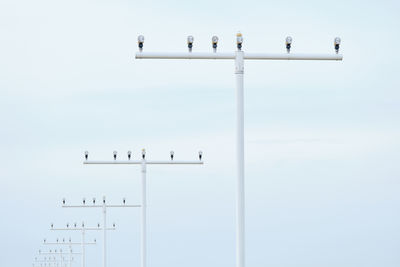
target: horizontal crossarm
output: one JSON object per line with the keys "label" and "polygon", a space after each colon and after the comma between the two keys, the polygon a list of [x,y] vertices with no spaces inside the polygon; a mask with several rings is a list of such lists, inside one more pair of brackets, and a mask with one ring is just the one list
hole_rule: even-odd
{"label": "horizontal crossarm", "polygon": [[[170,160],[172,161],[146,161],[145,164],[150,165],[201,165],[204,163],[201,161],[174,161]],[[106,164],[110,165],[115,164],[123,164],[127,165],[131,164],[136,165],[140,165],[144,162],[140,161],[128,160],[121,160],[101,161],[91,161],[87,160],[82,163],[84,164]]]}
{"label": "horizontal crossarm", "polygon": [[[245,60],[331,60],[336,61],[344,59],[342,54],[319,54],[297,53],[251,53],[243,52]],[[217,53],[187,52],[176,52],[172,53],[164,52],[137,52],[135,58],[138,59],[231,59],[235,59],[236,55],[235,53]]]}

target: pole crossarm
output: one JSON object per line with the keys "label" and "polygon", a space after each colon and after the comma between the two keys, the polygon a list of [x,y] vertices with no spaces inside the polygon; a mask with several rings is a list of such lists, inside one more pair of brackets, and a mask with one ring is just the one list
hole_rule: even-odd
{"label": "pole crossarm", "polygon": [[[64,251],[61,249],[53,249],[55,250],[49,249],[49,251],[47,252],[43,252],[40,250],[38,251],[38,255],[61,255],[78,254],[82,254],[78,252],[73,252],[71,248],[66,251]],[[56,245],[60,244],[61,243],[56,243]],[[44,243],[46,243],[47,244],[45,240]],[[63,243],[65,243],[64,241]]]}
{"label": "pole crossarm", "polygon": [[[94,242],[87,242],[83,243],[79,242],[74,242],[58,243],[54,242],[50,243],[47,242],[43,242],[44,245],[94,245],[98,243]],[[82,253],[78,253],[76,254],[80,254]],[[70,254],[68,253],[67,253],[65,254]]]}
{"label": "pole crossarm", "polygon": [[56,259],[51,259],[47,260],[39,260],[35,262],[42,263],[54,262],[58,263],[63,262],[69,262],[74,260],[62,259],[64,260]]}
{"label": "pole crossarm", "polygon": [[62,260],[64,261],[58,260],[49,260],[45,261],[35,261],[38,263],[62,263],[66,262],[64,263],[68,263],[71,261],[67,260]]}
{"label": "pole crossarm", "polygon": [[[245,60],[324,60],[332,60],[336,61],[344,59],[342,54],[320,54],[298,53],[251,53],[243,52],[243,56]],[[236,58],[236,54],[234,52],[230,53],[220,53],[186,52],[178,52],[174,53],[164,52],[137,52],[135,56],[136,59],[229,59],[233,60]]]}
{"label": "pole crossarm", "polygon": [[[41,252],[43,253],[38,253],[38,255],[56,255],[58,256],[65,255],[63,256],[67,255],[71,255],[69,254],[76,255],[81,255],[81,253],[75,252],[65,252],[67,253],[58,252],[50,253],[52,252],[45,253]],[[59,243],[54,243],[56,244],[52,244],[54,245],[59,245]],[[71,245],[79,244],[81,243],[74,243]],[[47,244],[51,244],[52,243],[45,243]]]}
{"label": "pole crossarm", "polygon": [[[145,164],[152,165],[202,165],[205,164],[201,161],[147,161],[146,159]],[[88,160],[83,162],[83,164],[104,164],[108,165],[117,164],[122,164],[130,165],[128,164],[138,165],[142,165],[143,161],[118,160],[104,161],[90,161]]]}
{"label": "pole crossarm", "polygon": [[[102,228],[89,227],[87,228],[50,228],[50,230],[59,231],[72,231],[76,230],[83,231],[99,231],[104,229]],[[110,228],[106,228],[106,230],[116,230],[116,228],[114,227]]]}
{"label": "pole crossarm", "polygon": [[41,260],[37,260],[34,262],[58,262],[62,260],[56,259],[49,259],[51,258],[47,259],[46,258]]}
{"label": "pole crossarm", "polygon": [[[102,205],[63,205],[62,208],[101,208],[104,206]],[[110,208],[115,208],[132,207],[130,208],[137,207],[141,207],[141,205],[105,205],[105,207]]]}

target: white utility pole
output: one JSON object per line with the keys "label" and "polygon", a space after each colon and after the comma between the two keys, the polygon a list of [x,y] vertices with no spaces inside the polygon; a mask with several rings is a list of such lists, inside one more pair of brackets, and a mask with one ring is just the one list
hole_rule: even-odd
{"label": "white utility pole", "polygon": [[32,267],[67,267],[66,263],[65,265],[63,265],[59,266],[57,262],[37,262],[41,264],[39,265],[35,265],[33,262]]}
{"label": "white utility pole", "polygon": [[106,199],[104,195],[103,197],[102,204],[96,204],[96,200],[97,199],[93,198],[92,203],[92,205],[86,205],[86,199],[84,198],[82,202],[82,205],[66,205],[66,201],[64,198],[62,207],[65,208],[100,208],[102,209],[103,219],[103,228],[102,226],[103,232],[103,267],[107,267],[106,239],[106,234],[107,226],[107,208],[129,208],[140,207],[140,205],[126,205],[126,200],[127,199],[123,198],[123,204],[121,205],[112,205],[106,204]]}
{"label": "white utility pole", "polygon": [[[59,242],[58,238],[56,243],[46,243],[46,239],[44,240],[44,244],[57,245],[70,245],[68,246],[75,245],[80,245],[82,250],[81,265],[83,267],[85,267],[85,258],[86,254],[85,249],[86,245],[95,245],[97,244],[96,239],[92,242],[87,242],[85,241],[85,237],[86,231],[100,231],[101,229],[99,223],[97,228],[93,227],[85,227],[84,221],[83,223],[82,221],[82,226],[78,228],[76,223],[74,224],[74,228],[70,228],[68,223],[66,228],[54,228],[53,224],[51,224],[51,229],[49,230],[58,231],[81,231],[81,242],[71,242],[71,239],[69,239],[69,242],[65,242],[65,239],[63,239],[63,242]],[[115,230],[115,228],[110,228],[106,230]]]}
{"label": "white utility pole", "polygon": [[236,35],[237,51],[233,52],[223,53],[217,52],[218,36],[212,36],[212,44],[213,52],[209,53],[196,52],[192,52],[194,37],[189,35],[187,39],[188,48],[189,52],[143,52],[144,37],[141,34],[138,38],[139,53],[136,53],[136,59],[208,59],[234,60],[235,64],[237,113],[236,143],[237,182],[236,203],[236,267],[245,267],[245,201],[244,178],[244,86],[243,82],[244,70],[244,60],[330,60],[337,61],[342,60],[343,56],[339,54],[340,38],[335,38],[334,42],[335,54],[290,54],[292,42],[292,37],[286,37],[286,47],[287,53],[280,53],[276,54],[270,53],[245,53],[242,49],[243,38],[240,32]]}
{"label": "white utility pole", "polygon": [[81,255],[81,253],[79,253],[73,252],[71,246],[70,246],[68,250],[69,252],[64,254],[62,249],[56,250],[58,249],[53,250],[55,251],[49,250],[49,252],[42,252],[40,249],[38,253],[40,255],[55,255],[59,256],[64,262],[64,256],[62,255],[69,255],[69,266],[72,267],[72,263],[73,259],[72,255]]}
{"label": "white utility pole", "polygon": [[50,262],[37,262],[41,264],[39,265],[35,265],[33,262],[32,267],[67,267],[66,263],[64,266],[58,266],[58,263]]}
{"label": "white utility pole", "polygon": [[59,266],[57,262],[37,262],[41,264],[39,265],[32,264],[32,267],[67,267],[67,265],[66,264]]}
{"label": "white utility pole", "polygon": [[146,192],[146,179],[147,165],[203,165],[202,156],[202,151],[199,152],[199,161],[174,161],[174,153],[172,150],[170,153],[170,160],[166,161],[156,161],[146,160],[146,152],[144,148],[141,155],[142,159],[140,160],[131,160],[132,151],[128,151],[128,160],[117,160],[117,153],[115,150],[113,153],[114,160],[108,161],[92,161],[88,160],[88,151],[85,152],[85,161],[82,163],[86,164],[125,165],[140,165],[141,167],[142,180],[141,187],[142,191],[141,210],[141,267],[146,267],[147,258],[146,237],[146,211],[147,207]]}
{"label": "white utility pole", "polygon": [[59,267],[57,266],[61,265],[61,267],[67,267],[67,263],[69,262],[70,264],[72,260],[66,260],[62,257],[59,259],[58,259],[54,256],[52,257],[45,257],[41,260],[37,260],[39,259],[36,257],[35,258],[35,263],[40,263],[41,265],[44,264],[44,265],[48,264],[49,266],[54,265],[55,267]]}

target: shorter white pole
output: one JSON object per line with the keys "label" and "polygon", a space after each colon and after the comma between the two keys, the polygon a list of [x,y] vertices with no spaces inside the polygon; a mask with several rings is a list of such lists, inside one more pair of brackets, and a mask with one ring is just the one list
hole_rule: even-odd
{"label": "shorter white pole", "polygon": [[103,208],[103,266],[106,267],[107,263],[106,256],[106,233],[107,229],[106,222],[106,210],[105,195],[103,198],[102,210]]}
{"label": "shorter white pole", "polygon": [[[145,159],[145,151],[143,148],[142,153],[142,160],[131,160],[131,153],[132,152],[128,151],[128,160],[117,160],[117,151],[114,152],[114,160],[98,161],[93,161],[88,159],[89,152],[85,151],[85,160],[82,164],[91,165],[130,165],[141,165],[142,181],[141,219],[141,267],[146,267],[147,263],[147,244],[146,237],[147,239],[146,226],[147,220],[146,215],[147,210],[146,187],[146,171],[147,165],[203,165],[202,157],[202,153],[203,152],[199,151],[199,161],[177,161],[173,159],[174,155],[172,150],[170,156],[172,160],[164,161],[159,161],[149,160],[151,161]],[[225,57],[229,57],[228,53]]]}
{"label": "shorter white pole", "polygon": [[61,265],[63,265],[63,259],[62,250],[60,250],[60,255]]}
{"label": "shorter white pole", "polygon": [[72,246],[69,246],[70,254],[70,258],[69,267],[72,267]]}
{"label": "shorter white pole", "polygon": [[[107,228],[107,208],[132,208],[141,207],[141,205],[126,205],[125,202],[125,198],[123,201],[123,205],[110,205],[106,204],[106,198],[107,197],[103,196],[103,200],[101,204],[95,204],[95,199],[93,199],[93,205],[86,205],[86,202],[84,201],[83,205],[66,205],[65,199],[63,199],[63,203],[62,207],[65,208],[100,208],[102,209],[103,219],[103,226],[101,229],[99,228],[85,228],[85,230],[99,230],[103,230],[103,267],[107,267],[107,234],[107,230],[115,230],[115,225],[111,228]],[[78,228],[64,228],[62,229],[52,229],[55,230],[75,230]]]}
{"label": "shorter white pole", "polygon": [[82,245],[81,247],[82,249],[82,254],[81,261],[82,261],[81,263],[82,267],[85,267],[85,231],[83,226],[82,228],[82,243],[81,241]]}
{"label": "shorter white pole", "polygon": [[146,211],[147,207],[146,192],[146,160],[142,159],[141,165],[142,179],[142,207],[141,212],[142,210],[141,219],[142,219],[141,224],[141,267],[146,267],[146,251],[147,253],[146,244]]}

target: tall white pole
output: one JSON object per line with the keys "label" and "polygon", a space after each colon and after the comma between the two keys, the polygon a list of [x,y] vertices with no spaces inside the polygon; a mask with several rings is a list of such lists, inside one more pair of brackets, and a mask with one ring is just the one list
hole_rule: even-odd
{"label": "tall white pole", "polygon": [[81,262],[82,267],[85,267],[85,230],[83,226],[82,228],[82,244],[81,246],[82,250],[82,254],[81,258],[82,264]]}
{"label": "tall white pole", "polygon": [[103,267],[106,267],[107,263],[106,260],[106,233],[107,229],[106,222],[106,210],[105,195],[103,198]]}
{"label": "tall white pole", "polygon": [[244,69],[244,55],[243,51],[236,51],[235,64],[236,87],[237,115],[237,134],[236,138],[237,144],[237,149],[236,153],[237,161],[237,180],[236,213],[236,267],[245,267],[245,202],[244,179],[244,85],[243,81]]}
{"label": "tall white pole", "polygon": [[337,61],[343,59],[343,55],[339,54],[340,38],[335,38],[334,42],[335,54],[294,54],[290,53],[290,46],[291,42],[286,41],[286,48],[288,53],[280,53],[276,54],[266,53],[243,53],[241,50],[243,40],[242,35],[238,33],[236,38],[238,51],[230,53],[222,53],[216,52],[216,46],[218,39],[215,43],[213,39],[213,53],[192,52],[192,43],[190,43],[189,52],[178,53],[174,52],[143,52],[144,36],[140,35],[138,38],[139,52],[134,56],[138,59],[216,59],[227,60],[231,59],[235,60],[236,70],[237,110],[237,184],[236,211],[236,267],[245,267],[245,222],[244,218],[245,214],[244,179],[244,125],[243,74],[244,60],[332,60]]}
{"label": "tall white pole", "polygon": [[141,202],[142,207],[141,212],[142,210],[141,217],[141,267],[146,267],[146,210],[147,206],[146,199],[146,161],[143,157],[141,164],[142,180],[142,204]]}

